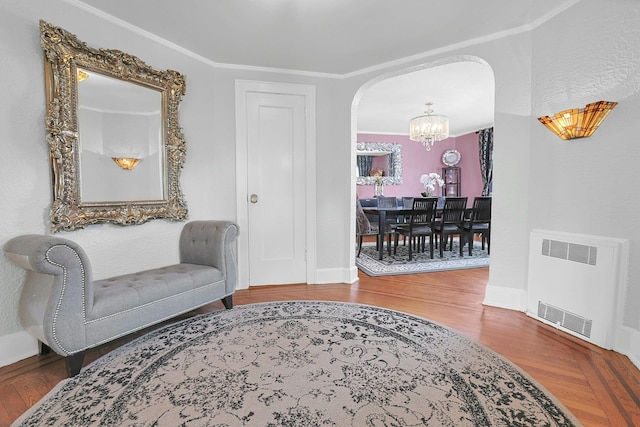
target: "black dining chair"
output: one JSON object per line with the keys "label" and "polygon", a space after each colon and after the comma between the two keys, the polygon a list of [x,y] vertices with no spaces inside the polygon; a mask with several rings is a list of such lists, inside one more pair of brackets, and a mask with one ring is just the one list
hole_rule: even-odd
{"label": "black dining chair", "polygon": [[[391,241],[395,228],[399,225],[398,218],[397,214],[387,212],[386,215],[385,229],[386,227],[385,233],[387,236],[387,249],[389,254],[391,254]],[[398,201],[396,197],[390,197],[378,196],[377,199],[379,208],[398,208]],[[385,242],[381,242],[382,245]]]}
{"label": "black dining chair", "polygon": [[468,197],[447,197],[444,203],[440,219],[434,223],[434,231],[438,238],[440,256],[443,257],[446,243],[450,236],[459,235],[459,245],[460,257],[463,257],[464,231],[463,226],[464,222],[464,218]]}
{"label": "black dining chair", "polygon": [[486,242],[487,254],[490,254],[491,215],[491,208],[492,198],[489,196],[482,196],[480,197],[475,197],[470,217],[464,221],[463,228],[466,241],[469,245],[468,251],[470,256],[472,255],[473,243],[474,236],[478,233],[481,237],[482,247],[484,251]]}
{"label": "black dining chair", "polygon": [[395,229],[394,236],[395,234],[394,253],[397,253],[398,238],[401,234],[405,239],[409,241],[408,247],[409,261],[413,259],[413,247],[415,246],[418,251],[421,247],[424,253],[426,237],[429,237],[430,258],[433,259],[434,255],[434,251],[433,230],[436,213],[437,200],[436,196],[431,198],[414,198],[411,212],[409,215],[409,222],[406,224],[399,224]]}

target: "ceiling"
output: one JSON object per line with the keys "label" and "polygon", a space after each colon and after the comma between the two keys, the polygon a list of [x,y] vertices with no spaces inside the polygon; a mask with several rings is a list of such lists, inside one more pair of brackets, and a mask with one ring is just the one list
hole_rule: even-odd
{"label": "ceiling", "polygon": [[[389,62],[400,62],[409,57],[418,57],[456,45],[461,45],[535,27],[581,0],[493,0],[486,2],[467,0],[428,1],[424,0],[182,0],[155,0],[151,2],[143,0],[66,0],[77,6],[124,26],[134,27],[157,39],[162,39],[180,47],[202,60],[221,65],[226,64],[281,70],[304,74],[341,78],[369,71]],[[406,133],[409,118],[422,114],[425,101],[433,102],[435,113],[449,116],[452,137],[493,125],[493,76],[489,67],[475,62],[431,68],[382,82],[366,91],[359,105],[358,131],[384,133]]]}

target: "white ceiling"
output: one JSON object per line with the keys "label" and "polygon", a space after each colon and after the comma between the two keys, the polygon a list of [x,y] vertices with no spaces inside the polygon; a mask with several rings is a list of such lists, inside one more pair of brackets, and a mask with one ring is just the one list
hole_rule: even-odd
{"label": "white ceiling", "polygon": [[[475,0],[286,0],[66,0],[70,3],[124,26],[134,27],[154,37],[177,45],[203,60],[214,63],[286,70],[307,74],[320,74],[340,78],[374,69],[382,64],[401,61],[406,58],[425,56],[430,52],[533,28],[581,0],[491,0],[483,2]],[[424,102],[433,102],[435,113],[450,116],[451,135],[455,136],[493,125],[493,77],[489,66],[465,62],[464,66],[452,64],[428,69],[382,82],[367,91],[359,104],[358,127],[362,132],[407,133],[408,120],[424,111]]]}

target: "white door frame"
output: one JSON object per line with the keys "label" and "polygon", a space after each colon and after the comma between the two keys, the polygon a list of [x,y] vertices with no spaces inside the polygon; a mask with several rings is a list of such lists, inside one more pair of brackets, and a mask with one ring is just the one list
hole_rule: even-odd
{"label": "white door frame", "polygon": [[248,204],[248,166],[247,107],[246,94],[252,92],[305,96],[306,119],[305,132],[306,147],[305,166],[306,174],[305,178],[306,244],[306,277],[307,283],[312,284],[316,282],[316,137],[315,120],[316,86],[241,80],[236,80],[235,85],[236,119],[236,159],[237,221],[240,231],[237,241],[238,245],[238,289],[247,289],[249,285],[249,238],[248,231],[249,227]]}

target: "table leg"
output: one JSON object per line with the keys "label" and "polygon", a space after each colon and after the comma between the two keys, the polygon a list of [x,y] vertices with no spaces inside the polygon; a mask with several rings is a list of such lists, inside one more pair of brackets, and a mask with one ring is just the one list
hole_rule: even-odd
{"label": "table leg", "polygon": [[383,248],[385,232],[386,216],[386,211],[382,210],[378,212],[379,228],[378,242],[379,252],[379,260],[383,259],[384,248]]}

